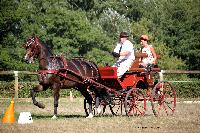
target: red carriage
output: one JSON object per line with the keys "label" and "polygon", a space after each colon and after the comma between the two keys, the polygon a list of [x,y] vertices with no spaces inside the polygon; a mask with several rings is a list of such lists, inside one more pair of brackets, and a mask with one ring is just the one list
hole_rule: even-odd
{"label": "red carriage", "polygon": [[[138,52],[135,56],[136,56],[136,60],[134,61],[130,70],[125,73],[120,79],[117,76],[117,68],[115,67],[103,66],[99,66],[98,68],[101,76],[100,85],[103,88],[108,89],[111,95],[112,103],[108,104],[113,115],[122,115],[124,110],[127,116],[136,116],[141,115],[141,116],[145,115],[145,111],[147,110],[147,103],[151,103],[152,110],[155,116],[166,115],[170,115],[174,113],[176,105],[176,93],[174,88],[168,81],[163,81],[155,82],[155,75],[160,72],[160,68],[156,67],[150,68],[140,68],[139,65],[142,57],[145,57],[146,55]],[[102,104],[103,113],[105,111],[106,103],[109,103],[104,101],[99,103]],[[84,104],[87,116],[88,115],[87,106],[86,100]],[[95,104],[95,99],[94,102]]]}
{"label": "red carriage", "polygon": [[[46,107],[41,103],[36,100],[36,93],[47,90],[49,88],[53,89],[54,101],[54,115],[56,118],[58,105],[59,93],[60,89],[64,89],[69,88],[76,87],[81,93],[85,98],[84,103],[84,107],[87,116],[93,112],[93,114],[97,114],[96,109],[99,114],[103,114],[108,105],[113,115],[121,115],[125,114],[129,116],[145,115],[145,112],[147,108],[147,104],[151,105],[153,112],[156,116],[161,115],[168,115],[173,114],[175,109],[176,103],[176,94],[175,90],[169,82],[163,81],[155,82],[155,75],[160,72],[160,68],[154,67],[140,68],[139,65],[142,57],[146,56],[141,53],[136,53],[135,57],[136,57],[129,71],[128,71],[120,78],[117,77],[117,68],[113,67],[105,66],[97,66],[93,63],[82,59],[65,60],[64,56],[54,56],[51,51],[46,45],[41,43],[38,37],[32,35],[27,41],[24,46],[26,49],[26,54],[24,58],[28,63],[33,63],[33,58],[38,58],[39,64],[39,85],[35,87],[31,90],[31,96],[34,104],[40,108]],[[102,107],[102,113],[98,112],[99,107]],[[95,106],[92,109],[92,104]]]}

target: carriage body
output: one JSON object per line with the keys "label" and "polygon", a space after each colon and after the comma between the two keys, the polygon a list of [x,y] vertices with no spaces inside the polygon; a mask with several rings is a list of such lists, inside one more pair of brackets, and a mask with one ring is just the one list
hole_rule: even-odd
{"label": "carriage body", "polygon": [[139,66],[141,59],[142,58],[148,56],[145,54],[137,52],[135,56],[136,56],[136,58],[132,64],[132,65],[128,71],[120,78],[117,77],[117,69],[116,67],[106,66],[99,66],[98,68],[100,75],[100,82],[105,85],[115,90],[123,90],[129,88],[141,88],[143,89],[148,88],[152,88],[155,84],[154,77],[155,79],[155,74],[156,74],[161,71],[160,68],[157,67],[153,68],[149,68],[152,70],[148,70],[145,68],[140,68]]}
{"label": "carriage body", "polygon": [[[157,66],[149,69],[145,68],[140,68],[139,65],[141,58],[145,57],[146,55],[142,53],[137,52],[136,55],[136,59],[133,63],[130,69],[120,78],[117,77],[117,69],[116,67],[104,66],[100,66],[98,67],[100,75],[100,83],[112,89],[112,94],[114,94],[112,99],[117,101],[112,103],[117,104],[110,107],[112,113],[115,114],[123,114],[123,106],[124,106],[126,114],[126,115],[130,116],[134,115],[144,115],[146,110],[147,109],[146,104],[147,101],[151,102],[151,104],[154,115],[158,116],[163,114],[168,115],[173,114],[175,109],[176,103],[176,94],[175,90],[172,85],[168,82],[164,81],[155,80],[155,76],[161,71]],[[114,111],[114,107],[117,108],[117,112]],[[159,81],[158,83],[156,82]],[[120,107],[120,112],[119,110]]]}

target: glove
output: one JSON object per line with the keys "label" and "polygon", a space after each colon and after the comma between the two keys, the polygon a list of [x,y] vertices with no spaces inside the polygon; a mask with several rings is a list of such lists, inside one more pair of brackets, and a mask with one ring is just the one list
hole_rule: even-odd
{"label": "glove", "polygon": [[120,54],[115,52],[112,52],[112,55],[117,58],[120,57]]}

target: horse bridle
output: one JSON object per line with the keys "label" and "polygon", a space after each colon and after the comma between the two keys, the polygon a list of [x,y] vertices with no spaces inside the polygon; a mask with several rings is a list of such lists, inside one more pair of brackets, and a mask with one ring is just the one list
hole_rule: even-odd
{"label": "horse bridle", "polygon": [[[31,47],[30,55],[31,53],[31,57],[28,58],[33,58],[35,56],[36,52],[36,48],[38,47],[38,43],[36,43],[33,47],[32,49]],[[25,47],[27,49],[33,44],[36,42],[35,39],[36,38],[31,38],[31,39],[30,43],[29,41],[26,42]]]}

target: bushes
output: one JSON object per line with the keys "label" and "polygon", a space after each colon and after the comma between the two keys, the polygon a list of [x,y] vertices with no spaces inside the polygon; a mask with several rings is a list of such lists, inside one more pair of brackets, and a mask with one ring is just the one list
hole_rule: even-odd
{"label": "bushes", "polygon": [[[180,98],[200,98],[200,80],[197,78],[191,78],[186,74],[171,74],[167,75],[167,73],[164,77],[166,81],[172,82],[172,84],[175,88],[177,93],[177,97]],[[19,98],[30,98],[30,90],[35,87],[38,83],[37,79],[37,75],[29,75],[20,73],[19,76],[19,85],[18,94]],[[9,98],[14,97],[15,93],[14,86],[14,77],[11,75],[1,75],[0,78],[0,98]],[[78,96],[82,96],[79,92],[74,89],[66,89],[60,91],[60,97],[65,97],[70,95],[70,91],[72,91],[73,95],[73,96],[77,97]],[[53,90],[49,89],[48,90],[37,93],[37,97],[44,97],[42,98],[52,97],[52,91]],[[156,74],[155,79],[159,79],[158,74],[157,76]],[[173,82],[175,81],[182,81],[180,82]],[[189,82],[184,82],[187,81]],[[3,78],[4,76],[4,80]]]}
{"label": "bushes", "polygon": [[[0,85],[0,98],[7,98],[14,97],[14,91],[15,93],[14,86],[14,82],[2,82],[1,80]],[[20,82],[19,84],[18,97],[21,98],[28,98],[32,97],[30,95],[30,90],[38,84],[37,82]],[[65,97],[70,95],[70,91],[72,91],[74,97],[78,97],[81,96],[80,92],[75,90],[76,89],[65,89],[60,91],[60,97]],[[52,95],[52,90],[50,89],[45,90],[47,91],[43,91],[39,93],[37,93],[37,97],[44,97],[42,98],[52,97],[53,93]]]}
{"label": "bushes", "polygon": [[[177,97],[180,98],[200,98],[200,81],[196,80],[197,81],[189,82],[173,82],[172,84],[175,88],[177,93]],[[0,98],[7,98],[14,97],[14,91],[15,93],[14,86],[14,82],[10,82],[2,81],[0,83]],[[38,84],[38,82],[19,82],[19,87],[18,94],[19,98],[30,98],[30,90]],[[78,91],[74,89],[65,89],[60,91],[60,97],[66,97],[70,95],[70,91],[72,91],[74,97],[77,97],[82,96],[79,91]],[[46,98],[48,97],[52,97],[52,90],[50,89],[45,90],[47,91],[43,91],[37,94],[37,97],[42,97]]]}
{"label": "bushes", "polygon": [[0,98],[5,98],[10,97],[8,98],[14,97],[14,91],[15,93],[14,88],[14,82],[10,82],[2,81],[0,83]]}
{"label": "bushes", "polygon": [[184,82],[180,83],[173,83],[173,84],[175,88],[177,93],[177,97],[180,98],[199,98],[200,96],[200,82]]}

